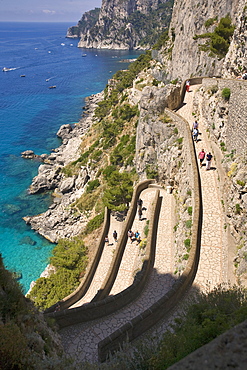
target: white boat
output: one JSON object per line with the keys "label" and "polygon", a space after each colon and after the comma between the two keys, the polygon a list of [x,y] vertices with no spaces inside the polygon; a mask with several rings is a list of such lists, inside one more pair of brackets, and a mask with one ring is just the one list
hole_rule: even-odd
{"label": "white boat", "polygon": [[54,86],[49,86],[49,89],[53,89],[56,88],[56,85],[52,85]]}
{"label": "white boat", "polygon": [[14,69],[13,68],[9,68],[5,67],[1,70],[4,72],[10,71]]}

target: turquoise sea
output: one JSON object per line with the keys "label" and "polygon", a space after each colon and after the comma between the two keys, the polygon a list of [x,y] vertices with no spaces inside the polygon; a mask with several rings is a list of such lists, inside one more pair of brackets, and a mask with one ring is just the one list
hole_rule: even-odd
{"label": "turquoise sea", "polygon": [[[0,182],[1,186],[0,197],[0,250],[7,268],[18,273],[22,277],[19,279],[25,293],[29,288],[31,281],[36,280],[47,265],[51,250],[54,246],[36,233],[27,226],[21,217],[28,215],[34,215],[45,211],[51,202],[50,194],[29,195],[27,191],[32,179],[37,173],[40,162],[22,159],[20,153],[25,150],[30,149],[37,154],[48,153],[54,148],[61,144],[55,134],[62,124],[77,122],[81,116],[85,97],[103,90],[108,80],[117,70],[127,68],[128,64],[119,62],[127,58],[136,58],[140,53],[134,51],[86,50],[77,48],[78,40],[65,38],[66,32],[71,23],[18,23],[0,22],[0,130],[1,134],[0,157]],[[6,72],[2,71],[4,67],[12,69]],[[48,89],[52,85],[56,85],[56,89]]]}

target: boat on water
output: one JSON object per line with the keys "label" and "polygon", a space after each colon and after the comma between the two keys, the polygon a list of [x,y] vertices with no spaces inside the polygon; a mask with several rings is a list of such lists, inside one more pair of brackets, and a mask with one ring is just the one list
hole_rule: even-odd
{"label": "boat on water", "polygon": [[82,54],[82,57],[86,57],[88,55],[86,54]]}
{"label": "boat on water", "polygon": [[25,77],[25,75],[20,75],[20,77]]}
{"label": "boat on water", "polygon": [[52,85],[54,86],[49,86],[49,89],[53,89],[56,88],[56,85]]}
{"label": "boat on water", "polygon": [[2,70],[4,72],[12,71],[20,68],[21,67],[11,68],[3,67]]}

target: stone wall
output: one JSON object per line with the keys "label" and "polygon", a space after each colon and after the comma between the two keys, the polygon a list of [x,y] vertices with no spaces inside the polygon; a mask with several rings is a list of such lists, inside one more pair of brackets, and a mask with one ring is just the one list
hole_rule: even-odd
{"label": "stone wall", "polygon": [[204,78],[203,81],[203,88],[206,90],[210,89],[215,86],[216,86],[219,91],[221,91],[225,88],[229,88],[231,93],[228,108],[229,112],[226,124],[225,131],[225,143],[228,151],[235,150],[237,154],[245,155],[247,151],[247,116],[242,112],[246,112],[247,102],[247,81],[243,80],[233,79],[226,79]]}

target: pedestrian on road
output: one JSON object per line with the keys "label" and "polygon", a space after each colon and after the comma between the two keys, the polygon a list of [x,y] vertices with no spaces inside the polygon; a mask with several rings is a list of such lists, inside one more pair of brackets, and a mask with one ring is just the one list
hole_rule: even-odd
{"label": "pedestrian on road", "polygon": [[106,235],[105,239],[105,243],[108,247],[109,243],[109,240],[108,235]]}
{"label": "pedestrian on road", "polygon": [[211,153],[209,152],[206,156],[206,170],[210,170],[211,166],[212,157],[213,157]]}
{"label": "pedestrian on road", "polygon": [[198,142],[198,135],[199,133],[198,129],[194,128],[196,129],[193,129],[192,136],[194,141],[197,142]]}
{"label": "pedestrian on road", "polygon": [[200,167],[202,167],[202,164],[204,160],[206,154],[203,148],[199,153],[198,157],[200,161]]}
{"label": "pedestrian on road", "polygon": [[138,207],[142,208],[143,202],[143,201],[140,197],[137,201],[137,203]]}
{"label": "pedestrian on road", "polygon": [[116,243],[117,241],[117,233],[115,229],[113,233],[113,238]]}
{"label": "pedestrian on road", "polygon": [[192,131],[194,129],[198,129],[198,122],[195,120],[192,125]]}
{"label": "pedestrian on road", "polygon": [[137,245],[139,243],[141,239],[140,238],[140,232],[139,234],[138,229],[135,233],[135,240],[137,241]]}
{"label": "pedestrian on road", "polygon": [[189,92],[190,90],[190,82],[188,79],[186,82],[186,92]]}
{"label": "pedestrian on road", "polygon": [[139,206],[138,213],[139,219],[141,222],[142,218],[142,210]]}
{"label": "pedestrian on road", "polygon": [[129,229],[128,232],[128,238],[129,236],[131,243],[132,241],[132,239],[134,235],[131,229]]}

